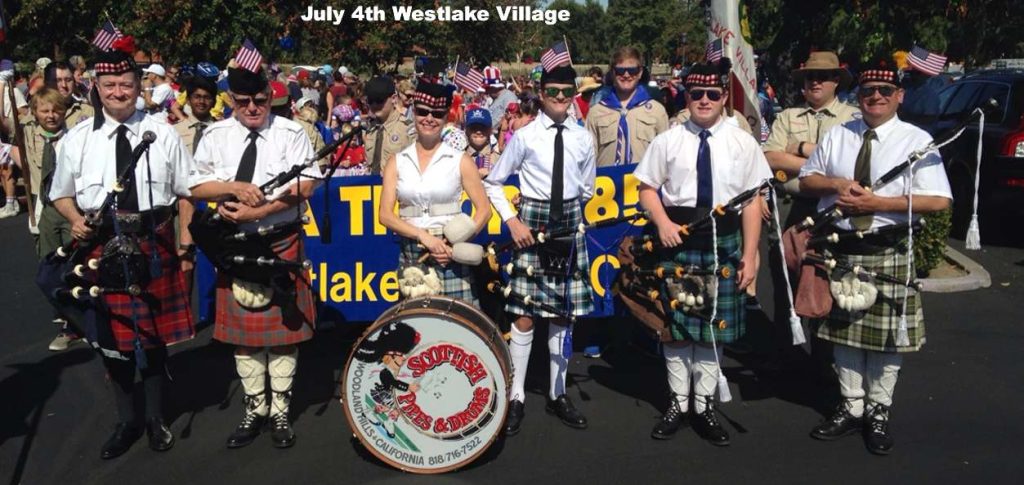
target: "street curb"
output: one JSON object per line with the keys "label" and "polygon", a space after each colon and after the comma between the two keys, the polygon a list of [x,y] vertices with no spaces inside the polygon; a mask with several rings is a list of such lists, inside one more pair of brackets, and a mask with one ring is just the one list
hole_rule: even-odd
{"label": "street curb", "polygon": [[988,288],[991,284],[991,276],[982,266],[958,251],[947,245],[945,251],[946,258],[965,269],[969,273],[965,276],[953,278],[925,278],[919,280],[922,285],[922,292],[947,293],[966,291],[982,288]]}

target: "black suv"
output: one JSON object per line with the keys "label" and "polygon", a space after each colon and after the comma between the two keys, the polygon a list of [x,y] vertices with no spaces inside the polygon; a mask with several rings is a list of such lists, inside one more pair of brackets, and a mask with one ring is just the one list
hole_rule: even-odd
{"label": "black suv", "polygon": [[[1024,70],[1020,69],[979,70],[966,75],[939,91],[937,101],[927,113],[900,112],[901,117],[936,136],[956,126],[965,114],[992,98],[999,102],[999,108],[985,119],[979,195],[979,220],[981,224],[982,243],[991,242],[1016,245],[1024,244],[1024,230],[1020,227],[1024,219],[1024,116]],[[953,234],[958,237],[964,236],[972,214],[975,171],[977,167],[978,122],[973,121],[962,136],[941,150],[954,197],[953,218]]]}

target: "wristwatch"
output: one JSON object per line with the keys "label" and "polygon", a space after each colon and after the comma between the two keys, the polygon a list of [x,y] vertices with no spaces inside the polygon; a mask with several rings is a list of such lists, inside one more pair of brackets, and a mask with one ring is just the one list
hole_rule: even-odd
{"label": "wristwatch", "polygon": [[181,244],[178,246],[179,250],[184,250],[186,255],[194,255],[196,252],[196,246],[193,242],[188,244]]}

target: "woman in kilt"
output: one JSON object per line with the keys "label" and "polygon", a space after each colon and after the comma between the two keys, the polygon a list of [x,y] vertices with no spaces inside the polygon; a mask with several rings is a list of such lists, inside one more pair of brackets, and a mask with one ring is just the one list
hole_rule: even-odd
{"label": "woman in kilt", "polygon": [[[861,71],[858,97],[862,118],[831,128],[800,172],[801,191],[821,198],[819,211],[835,203],[852,218],[837,222],[836,229],[841,231],[874,229],[908,222],[908,205],[917,214],[945,210],[951,202],[951,192],[940,154],[934,150],[913,164],[912,186],[903,175],[872,191],[864,188],[906,159],[912,152],[928,145],[933,140],[926,132],[899,119],[896,113],[904,94],[897,71],[883,64]],[[866,446],[874,454],[889,454],[894,444],[888,428],[890,406],[904,353],[918,351],[925,341],[924,323],[919,294],[901,285],[877,283],[878,295],[873,305],[862,311],[845,311],[834,304],[830,314],[817,331],[819,337],[834,343],[834,355],[842,399],[834,414],[811,431],[812,438],[829,441],[862,431]],[[906,237],[865,239],[834,247],[833,256],[847,264],[905,279],[914,272]]]}
{"label": "woman in kilt", "polygon": [[[474,161],[466,154],[442,142],[441,133],[452,99],[451,91],[447,87],[420,79],[414,97],[414,109],[416,141],[394,156],[385,166],[382,173],[383,181],[379,218],[383,225],[401,237],[399,263],[401,268],[418,265],[423,253],[429,253],[429,259],[423,263],[425,272],[433,271],[441,281],[443,295],[464,300],[474,305],[478,303],[471,267],[452,261],[452,247],[443,238],[444,227],[462,214],[462,193],[467,194],[473,206],[472,234],[479,232],[490,217],[490,206]],[[393,210],[397,199],[399,210],[397,216]]]}
{"label": "woman in kilt", "polygon": [[[727,100],[727,78],[714,66],[701,64],[693,67],[686,78],[687,106],[692,118],[655,137],[633,175],[641,182],[639,202],[650,214],[652,223],[647,230],[660,240],[662,264],[691,265],[706,269],[716,264],[735,270],[731,278],[705,277],[718,284],[707,284],[706,289],[717,288],[717,293],[704,296],[707,308],[699,312],[672,311],[669,324],[674,341],[663,346],[672,398],[667,411],[651,433],[655,439],[668,439],[678,430],[688,409],[691,377],[693,381],[695,429],[713,444],[723,446],[729,445],[729,436],[714,414],[713,396],[718,385],[727,385],[720,374],[721,345],[735,341],[744,334],[744,289],[750,285],[757,272],[757,254],[761,223],[759,195],[738,214],[730,213],[716,220],[715,235],[710,229],[692,234],[683,241],[679,226],[709,213],[711,209],[756,186],[771,176],[766,160],[754,138],[739,128],[723,121],[722,109]],[[675,295],[676,291],[660,288],[662,295]],[[715,325],[710,322],[711,308],[715,308]]]}
{"label": "woman in kilt", "polygon": [[[575,94],[575,72],[571,67],[561,66],[543,73],[541,81],[542,111],[535,120],[517,131],[485,181],[490,201],[508,226],[517,248],[512,264],[523,271],[527,268],[564,271],[567,277],[528,275],[518,272],[512,277],[510,285],[514,293],[578,316],[592,312],[593,304],[588,278],[589,264],[584,237],[577,235],[568,243],[534,245],[533,231],[544,229],[548,231],[576,227],[582,221],[581,204],[592,197],[596,171],[593,136],[569,118],[567,112]],[[566,396],[565,382],[570,349],[563,349],[568,327],[564,317],[511,301],[505,307],[516,319],[511,329],[511,353],[513,364],[513,376],[506,433],[512,435],[518,432],[524,415],[524,384],[533,336],[534,318],[550,318],[548,341],[551,377],[546,412],[557,415],[566,426],[581,429],[587,427],[587,421]],[[522,204],[517,215],[504,193],[504,181],[517,172],[519,176]],[[566,260],[565,256],[575,254],[575,260]]]}

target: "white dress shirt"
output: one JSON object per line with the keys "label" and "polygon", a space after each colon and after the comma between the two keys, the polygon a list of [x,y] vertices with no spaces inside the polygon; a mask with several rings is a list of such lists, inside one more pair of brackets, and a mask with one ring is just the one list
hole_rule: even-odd
{"label": "white dress shirt", "polygon": [[[49,195],[51,200],[68,197],[74,197],[79,208],[85,212],[98,210],[116,180],[116,149],[117,129],[122,125],[106,114],[104,124],[97,130],[93,130],[92,119],[78,124],[65,135],[59,146],[56,166]],[[140,112],[136,113],[123,123],[128,129],[126,135],[133,148],[139,144],[143,133],[150,131],[156,135],[156,141],[150,146],[148,158],[144,154],[136,166],[135,177],[139,209],[144,212],[154,207],[171,206],[178,196],[190,196],[189,174],[194,170],[194,163],[190,154],[172,127]],[[152,187],[152,204],[149,198]]]}
{"label": "white dress shirt", "polygon": [[[195,153],[195,169],[188,183],[192,187],[211,181],[229,182],[234,181],[244,152],[249,143],[248,137],[250,130],[241,124],[236,118],[232,117],[212,124],[206,129]],[[258,130],[259,136],[256,140],[257,156],[252,183],[259,186],[297,165],[303,164],[313,156],[312,146],[302,126],[294,121],[270,114],[266,123]],[[295,210],[285,210],[268,216],[260,221],[244,224],[240,227],[246,229],[296,219]],[[315,164],[302,171],[302,179],[307,180],[322,177]],[[269,195],[268,199],[273,200],[288,190],[297,181],[294,179]]]}
{"label": "white dress shirt", "polygon": [[[489,199],[504,222],[517,215],[504,195],[503,184],[512,175],[518,173],[520,191],[523,197],[539,200],[550,200],[554,152],[554,142],[557,131],[552,120],[541,111],[535,120],[516,131],[496,164],[491,170],[484,183]],[[593,137],[590,132],[567,118],[562,131],[564,153],[563,180],[564,184],[563,195],[564,200],[581,198],[581,204],[592,197],[596,172],[596,160]]]}
{"label": "white dress shirt", "polygon": [[[863,120],[858,119],[833,127],[826,132],[814,153],[805,163],[799,174],[801,178],[814,174],[853,180],[856,160],[861,148],[864,134],[868,127]],[[876,181],[887,172],[907,159],[911,152],[924,147],[933,140],[927,132],[894,117],[874,130],[878,139],[872,143],[870,174],[872,181]],[[953,199],[941,157],[937,151],[932,151],[913,165],[913,195],[937,196]],[[907,178],[905,171],[903,175],[876,189],[875,194],[888,197],[905,195]],[[874,213],[872,228],[908,222],[906,211]],[[821,197],[818,206],[819,212],[831,206],[839,199],[836,194]],[[843,219],[836,224],[840,229],[852,230],[849,219]]]}
{"label": "white dress shirt", "polygon": [[[699,133],[704,130],[690,120],[656,136],[634,171],[634,176],[644,184],[660,190],[662,203],[668,207],[696,207],[698,182],[697,173],[697,155],[700,144]],[[710,151],[713,193],[713,205],[723,204],[739,194],[756,186],[772,176],[770,168],[756,140],[736,125],[721,118],[718,123],[707,130],[712,134],[707,139]]]}
{"label": "white dress shirt", "polygon": [[[460,204],[463,191],[460,167],[463,153],[445,143],[440,144],[424,172],[420,173],[416,144],[414,143],[397,154],[396,158],[398,179],[396,189],[396,194],[400,207],[414,206],[425,209],[442,204]],[[442,228],[455,214],[433,215],[425,214],[417,217],[402,217],[409,223],[420,228]]]}

